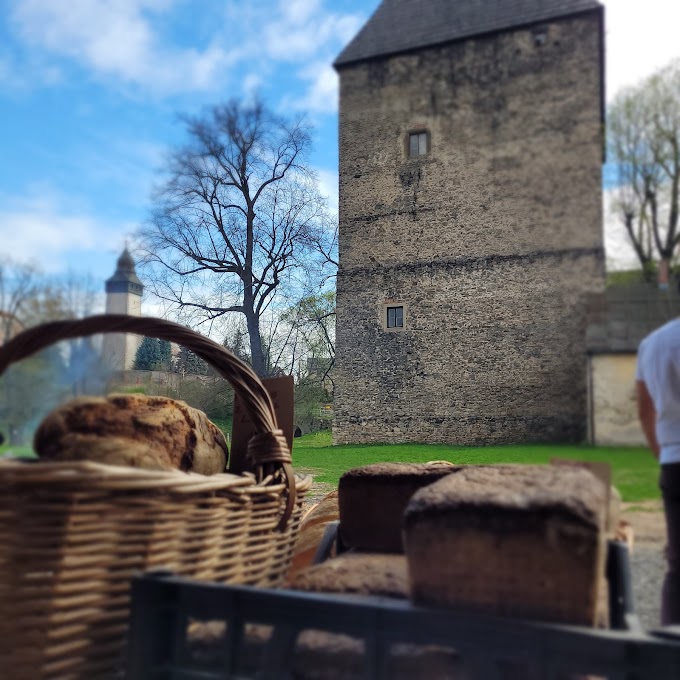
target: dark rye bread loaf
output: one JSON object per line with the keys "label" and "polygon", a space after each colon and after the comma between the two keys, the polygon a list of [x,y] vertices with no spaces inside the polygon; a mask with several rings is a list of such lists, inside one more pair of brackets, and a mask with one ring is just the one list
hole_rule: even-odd
{"label": "dark rye bread loaf", "polygon": [[390,597],[407,599],[409,594],[408,570],[405,556],[398,554],[383,554],[352,552],[347,552],[322,563],[308,567],[294,575],[288,584],[291,589],[311,592],[344,593]]}
{"label": "dark rye bread loaf", "polygon": [[146,469],[191,471],[207,475],[225,472],[228,450],[224,435],[202,412],[182,402],[167,398],[137,394],[115,394],[108,397],[82,397],[71,400],[53,411],[42,421],[34,436],[34,448],[40,458],[53,461],[86,460],[107,464],[131,466]]}
{"label": "dark rye bread loaf", "polygon": [[405,512],[404,524],[406,553],[408,559],[412,598],[416,603],[437,606],[447,606],[493,614],[588,625],[596,624],[598,591],[604,570],[604,522],[606,497],[604,485],[590,472],[575,468],[518,465],[467,468],[415,493]]}
{"label": "dark rye bread loaf", "polygon": [[419,489],[441,479],[461,468],[444,461],[426,463],[376,463],[353,469],[342,475],[339,482],[339,498],[340,536],[343,544],[348,547],[372,552],[403,553],[402,530],[403,513],[412,495]]}

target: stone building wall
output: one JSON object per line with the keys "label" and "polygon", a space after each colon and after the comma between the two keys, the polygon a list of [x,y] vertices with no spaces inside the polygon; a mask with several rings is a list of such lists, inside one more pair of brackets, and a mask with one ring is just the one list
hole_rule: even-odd
{"label": "stone building wall", "polygon": [[[473,443],[539,440],[581,440],[586,436],[585,296],[604,288],[601,222],[601,169],[602,155],[600,14],[590,13],[529,29],[519,30],[341,67],[340,74],[340,263],[337,297],[337,337],[334,439],[337,443],[407,441]],[[408,132],[428,130],[431,151],[414,159],[407,156]],[[402,330],[384,329],[385,303],[404,304],[405,324]]]}

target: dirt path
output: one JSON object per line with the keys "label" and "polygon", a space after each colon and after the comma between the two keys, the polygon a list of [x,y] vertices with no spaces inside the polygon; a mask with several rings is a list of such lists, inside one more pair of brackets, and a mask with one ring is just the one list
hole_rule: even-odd
{"label": "dirt path", "polygon": [[623,518],[631,524],[634,532],[633,547],[630,557],[636,611],[644,628],[649,629],[659,626],[660,599],[661,587],[665,570],[665,561],[663,553],[666,541],[666,531],[662,505],[661,501],[649,501],[641,503],[623,504]]}

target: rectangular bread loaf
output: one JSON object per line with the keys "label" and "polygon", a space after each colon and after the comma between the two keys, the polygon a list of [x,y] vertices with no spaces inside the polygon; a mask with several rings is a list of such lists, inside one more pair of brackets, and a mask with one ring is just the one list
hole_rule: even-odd
{"label": "rectangular bread loaf", "polygon": [[342,475],[339,482],[339,498],[340,538],[346,547],[373,552],[386,552],[403,553],[402,532],[403,513],[412,495],[419,489],[461,468],[445,461],[427,463],[377,463],[353,469]]}
{"label": "rectangular bread loaf", "polygon": [[559,467],[516,465],[466,468],[414,494],[405,512],[405,546],[409,568],[412,600],[420,604],[449,607],[489,614],[588,625],[596,624],[598,591],[604,571],[605,545],[604,523],[606,496],[603,484],[586,470]]}

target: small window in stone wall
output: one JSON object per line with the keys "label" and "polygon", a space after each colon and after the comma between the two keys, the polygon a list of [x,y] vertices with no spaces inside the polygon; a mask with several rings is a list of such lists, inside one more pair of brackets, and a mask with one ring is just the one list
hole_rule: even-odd
{"label": "small window in stone wall", "polygon": [[408,153],[409,157],[416,157],[428,154],[429,139],[428,141],[428,132],[423,131],[409,133]]}
{"label": "small window in stone wall", "polygon": [[387,328],[403,328],[404,324],[404,310],[403,306],[386,306],[386,324]]}

